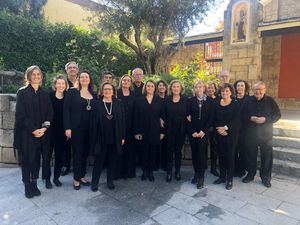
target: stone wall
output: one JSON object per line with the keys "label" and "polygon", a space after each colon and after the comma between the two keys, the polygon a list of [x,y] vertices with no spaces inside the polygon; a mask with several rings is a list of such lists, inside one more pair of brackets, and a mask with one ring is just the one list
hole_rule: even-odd
{"label": "stone wall", "polygon": [[232,44],[231,41],[232,15],[232,7],[240,0],[231,0],[224,14],[224,39],[223,37],[224,46],[223,69],[229,70],[231,74],[232,81],[239,79],[247,80],[251,85],[260,78],[261,64],[261,40],[258,33],[257,29],[258,23],[262,18],[262,7],[260,3],[256,0],[250,0],[250,15],[249,34],[248,41],[244,43],[240,43]]}
{"label": "stone wall", "polygon": [[261,3],[263,4],[263,21],[265,22],[274,21],[278,20],[279,6],[279,0],[272,0],[270,1],[266,1],[265,3]]}
{"label": "stone wall", "polygon": [[0,163],[17,163],[17,162],[14,156],[13,145],[13,133],[15,114],[16,99],[15,95],[11,94],[0,94]]}
{"label": "stone wall", "polygon": [[279,0],[279,18],[280,20],[284,19],[300,17],[300,1],[298,0]]}

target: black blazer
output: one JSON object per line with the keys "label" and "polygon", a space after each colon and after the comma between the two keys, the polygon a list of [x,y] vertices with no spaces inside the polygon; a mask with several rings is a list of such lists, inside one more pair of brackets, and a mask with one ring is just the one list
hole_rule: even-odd
{"label": "black blazer", "polygon": [[[43,137],[39,138],[35,138],[32,133],[33,131],[42,127],[42,123],[46,121],[52,122],[53,114],[53,110],[48,93],[44,89],[39,87],[37,94],[31,85],[27,85],[27,86],[20,88],[17,93],[17,97],[15,118],[14,139],[14,147],[17,149],[29,154],[30,159],[34,159],[34,156],[30,150],[32,148],[36,145],[41,145],[43,149],[45,148],[49,148],[49,128]],[[33,99],[38,96],[39,108],[36,108]],[[37,119],[40,118],[40,121]]]}
{"label": "black blazer", "polygon": [[165,115],[164,111],[163,102],[161,98],[155,95],[150,105],[146,99],[146,95],[143,95],[136,100],[134,116],[134,135],[141,134],[142,136],[142,143],[146,143],[156,145],[160,145],[160,134],[165,133],[165,129],[160,126],[160,118],[165,121]]}
{"label": "black blazer", "polygon": [[[186,133],[187,121],[187,97],[183,95],[181,95],[180,100],[177,104],[179,104],[179,110],[180,108],[179,114],[180,118],[178,122],[180,123],[181,131],[179,131],[183,134],[185,134]],[[165,104],[166,122],[166,134],[168,137],[171,133],[172,125],[172,116],[174,113],[174,104],[172,98],[172,96],[167,96],[165,100]]]}
{"label": "black blazer", "polygon": [[[79,90],[75,88],[71,88],[67,93],[64,100],[63,116],[64,124],[64,130],[78,128],[80,125],[82,109],[80,102],[81,98]],[[93,101],[91,101],[91,106],[93,110],[94,104],[94,100],[98,97],[93,93],[91,93],[93,97]]]}
{"label": "black blazer", "polygon": [[[91,129],[90,140],[91,152],[97,155],[101,155],[102,152],[108,151],[104,142],[103,135],[105,131],[105,127],[103,126],[102,117],[102,113],[105,109],[102,99],[94,101],[95,108],[92,112],[91,121]],[[113,114],[115,122],[114,125],[115,125],[114,130],[115,135],[114,140],[115,138],[115,145],[119,156],[122,152],[122,139],[126,140],[125,139],[125,125],[124,108],[122,103],[119,99],[113,98],[112,114]]]}
{"label": "black blazer", "polygon": [[[196,96],[195,96],[188,99],[187,110],[187,114],[191,116],[191,122],[188,122],[188,131],[189,135],[191,135],[195,132],[200,132],[201,130],[206,134],[208,134],[210,128],[213,124],[214,106],[214,101],[212,98],[208,97],[202,102],[201,113],[199,111],[199,106],[198,101]],[[199,120],[199,118],[200,113],[201,114],[201,118]]]}

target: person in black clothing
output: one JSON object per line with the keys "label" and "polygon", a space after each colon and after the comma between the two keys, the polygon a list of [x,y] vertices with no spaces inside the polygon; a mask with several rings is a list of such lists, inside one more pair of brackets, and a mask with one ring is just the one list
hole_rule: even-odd
{"label": "person in black clothing", "polygon": [[[157,149],[156,153],[155,170],[157,170],[160,168],[161,168],[166,171],[167,169],[167,142],[165,137],[163,140],[162,138],[160,145]],[[165,101],[168,94],[168,84],[163,80],[159,80],[157,83],[157,95],[162,99],[163,103],[164,105],[165,103]]]}
{"label": "person in black clothing", "polygon": [[[41,195],[41,193],[37,186],[37,180],[39,175],[40,161],[41,153],[42,155],[43,161],[51,160],[46,157],[49,157],[50,145],[50,141],[48,128],[50,127],[53,115],[53,111],[49,96],[40,86],[42,82],[42,72],[38,66],[31,66],[25,71],[26,86],[19,89],[17,95],[15,121],[14,136],[14,148],[18,150],[19,158],[22,171],[22,180],[25,186],[25,196],[28,198]],[[47,164],[43,164],[43,179],[47,178],[50,167],[46,168]]]}
{"label": "person in black clothing", "polygon": [[234,93],[234,89],[232,85],[225,83],[220,87],[221,95],[221,99],[215,102],[214,113],[214,126],[217,131],[217,136],[218,152],[220,172],[220,177],[214,181],[214,184],[226,183],[226,189],[228,190],[232,189],[233,184],[234,166],[234,155],[235,151],[237,130],[239,115],[239,108],[238,103],[231,99]]}
{"label": "person in black clothing", "polygon": [[[68,85],[67,81],[63,75],[58,75],[54,80],[53,84],[54,92],[50,93],[50,98],[52,105],[54,114],[53,115],[53,120],[52,125],[50,129],[51,133],[51,156],[54,148],[55,163],[54,168],[54,175],[53,182],[57,187],[62,186],[62,184],[59,179],[63,165],[64,155],[66,150],[67,144],[67,138],[66,138],[63,126],[63,110],[64,98]],[[48,181],[48,187],[52,187],[49,179]],[[47,186],[47,179],[46,181],[46,188]]]}
{"label": "person in black clothing", "polygon": [[135,96],[132,90],[132,78],[127,73],[120,78],[119,87],[117,93],[117,98],[120,99],[123,104],[124,108],[125,116],[126,132],[125,143],[123,146],[121,168],[121,176],[124,178],[134,178],[136,175],[136,156],[134,146],[133,122],[133,117],[135,100]]}
{"label": "person in black clothing", "polygon": [[[209,139],[210,153],[210,157],[211,169],[210,171],[214,176],[219,177],[219,173],[217,169],[217,142],[216,140],[217,132],[212,126],[209,131]],[[210,97],[213,101],[217,101],[217,87],[215,83],[211,82],[207,84],[207,86],[206,93],[208,97]]]}
{"label": "person in black clothing", "polygon": [[[234,176],[242,177],[246,175],[246,163],[245,152],[246,148],[245,143],[246,139],[245,128],[245,123],[242,123],[241,116],[240,114],[240,116],[238,128],[237,142],[235,154],[235,169]],[[235,91],[236,93],[234,97],[234,102],[235,100],[238,104],[240,109],[241,109],[243,103],[249,96],[249,85],[246,81],[242,80],[237,80],[234,84]]]}
{"label": "person in black clothing", "polygon": [[144,86],[143,92],[145,95],[140,97],[136,101],[134,117],[134,136],[141,144],[142,149],[141,153],[142,157],[142,165],[143,173],[141,177],[142,180],[149,178],[150,181],[154,181],[154,177],[153,173],[155,160],[155,152],[160,143],[160,140],[164,138],[164,129],[161,125],[161,118],[164,122],[164,111],[162,101],[158,96],[155,96],[156,87],[154,81],[148,80]]}
{"label": "person in black clothing", "polygon": [[91,184],[85,179],[86,167],[86,163],[89,152],[90,126],[91,112],[95,108],[94,101],[96,97],[94,93],[94,87],[91,75],[88,71],[83,71],[79,77],[78,88],[71,88],[67,93],[64,102],[63,115],[65,134],[71,141],[73,152],[73,159],[74,181],[73,185],[75,190],[79,190],[81,184],[85,186],[89,186]]}
{"label": "person in black clothing", "polygon": [[166,181],[171,182],[172,178],[173,156],[175,154],[175,179],[180,181],[181,177],[180,173],[182,154],[182,149],[185,139],[186,134],[187,116],[187,98],[183,95],[184,89],[180,81],[178,80],[173,80],[170,84],[170,93],[171,95],[166,98],[165,105],[166,120],[165,121],[166,130],[167,146],[167,172]]}
{"label": "person in black clothing", "polygon": [[207,167],[207,147],[209,136],[209,129],[212,125],[213,115],[213,110],[214,104],[213,100],[205,95],[205,84],[201,81],[199,81],[194,84],[194,90],[195,96],[190,98],[188,101],[187,112],[189,118],[188,125],[188,130],[189,138],[192,154],[192,160],[194,171],[194,177],[191,182],[196,185],[198,189],[203,188],[204,182],[204,178],[205,170]]}
{"label": "person in black clothing", "polygon": [[[77,86],[78,80],[78,72],[79,72],[77,63],[73,61],[69,62],[65,65],[65,70],[67,74],[67,79],[69,88],[71,88],[75,86]],[[66,149],[64,153],[64,158],[63,167],[61,173],[62,176],[64,176],[68,174],[70,172],[71,168],[72,150],[71,144],[71,140],[69,139],[68,138],[66,145]]]}
{"label": "person in black clothing", "polygon": [[92,185],[91,187],[92,191],[97,191],[100,177],[103,166],[104,161],[107,157],[108,161],[107,168],[107,185],[109,189],[114,189],[115,187],[113,183],[114,174],[116,163],[116,159],[118,155],[121,155],[122,151],[122,147],[125,143],[125,121],[123,104],[120,100],[115,98],[115,89],[113,85],[109,83],[104,83],[101,89],[103,98],[97,101],[96,109],[93,113],[93,123],[92,136],[91,140],[93,151],[96,155],[95,160],[92,176]]}
{"label": "person in black clothing", "polygon": [[254,95],[245,100],[241,110],[242,119],[246,124],[246,144],[247,148],[246,153],[247,168],[248,174],[243,180],[244,183],[248,183],[252,181],[256,173],[257,167],[257,160],[258,146],[260,149],[261,157],[260,176],[264,185],[269,188],[271,185],[271,178],[273,159],[272,139],[273,137],[273,123],[277,122],[280,119],[281,115],[279,108],[277,104],[272,97],[266,95],[266,87],[264,82],[260,81],[254,85]]}
{"label": "person in black clothing", "polygon": [[133,90],[136,96],[138,97],[142,96],[143,86],[144,88],[144,83],[142,82],[143,78],[143,70],[140,68],[135,68],[132,72],[133,80],[134,78],[133,86]]}

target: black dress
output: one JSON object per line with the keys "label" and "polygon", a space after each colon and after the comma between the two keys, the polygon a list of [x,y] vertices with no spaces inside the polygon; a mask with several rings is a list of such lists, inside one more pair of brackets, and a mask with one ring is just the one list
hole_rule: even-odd
{"label": "black dress", "polygon": [[[113,181],[116,164],[116,160],[122,153],[122,140],[125,140],[125,126],[124,109],[122,104],[120,100],[114,98],[112,103],[105,103],[101,100],[97,100],[96,105],[96,109],[93,113],[92,117],[91,140],[91,149],[95,156],[95,161],[92,176],[92,187],[97,187],[99,182],[105,159],[107,158],[107,183],[111,183]],[[104,109],[106,104],[106,108],[109,110]],[[111,107],[112,111],[109,111]]]}
{"label": "black dress", "polygon": [[[212,125],[213,119],[214,101],[210,97],[204,96],[200,100],[195,96],[188,100],[188,113],[191,117],[191,121],[188,124],[188,129],[189,139],[191,147],[192,153],[192,160],[195,176],[193,177],[200,179],[204,178],[204,173],[207,166],[207,147],[209,136],[209,130]],[[191,135],[196,132],[198,133],[202,131],[206,134],[201,138],[196,138]]]}
{"label": "black dress", "polygon": [[182,148],[185,140],[187,123],[187,98],[181,94],[179,102],[173,102],[173,96],[167,96],[165,103],[166,121],[166,125],[167,151],[167,171],[170,175],[172,173],[173,161],[173,153],[175,156],[175,174],[180,172],[182,153]]}
{"label": "black dress", "polygon": [[164,134],[165,132],[164,128],[161,127],[160,121],[161,117],[165,121],[165,116],[164,112],[163,103],[161,99],[157,96],[153,96],[152,102],[149,104],[147,100],[145,95],[136,100],[134,116],[134,135],[141,134],[142,139],[139,141],[141,145],[142,164],[142,168],[144,172],[153,172],[154,168],[156,148],[160,145],[160,134]]}
{"label": "black dress", "polygon": [[[54,170],[54,178],[57,179],[60,177],[61,170],[63,166],[63,164],[65,153],[67,149],[67,139],[65,135],[65,131],[63,127],[63,110],[64,98],[60,99],[56,98],[55,91],[51,93],[50,94],[50,98],[52,105],[54,114],[53,115],[53,120],[51,128],[50,127],[51,133],[51,155],[52,153],[53,148],[54,150],[55,161]],[[65,91],[64,96],[66,93]]]}
{"label": "black dress", "polygon": [[132,178],[136,176],[136,155],[134,145],[133,123],[134,106],[136,97],[135,96],[133,92],[131,90],[129,96],[124,96],[122,91],[120,88],[117,92],[118,99],[120,99],[123,105],[124,109],[125,116],[126,132],[125,144],[123,146],[123,152],[122,152],[120,173],[121,177],[126,178]]}
{"label": "black dress", "polygon": [[[14,147],[18,150],[20,162],[22,170],[22,180],[26,185],[32,181],[37,179],[39,175],[40,161],[41,153],[44,161],[50,161],[50,141],[49,130],[47,130],[43,136],[39,138],[34,137],[32,132],[42,127],[42,123],[46,121],[52,122],[53,111],[49,96],[40,86],[36,92],[30,84],[19,89],[17,93],[14,136]],[[48,162],[43,165],[43,171],[42,178],[46,179],[51,176],[49,175],[50,169]]]}
{"label": "black dress", "polygon": [[234,156],[236,144],[236,136],[238,131],[239,115],[239,107],[238,103],[232,100],[230,104],[226,106],[221,106],[221,100],[215,101],[214,124],[214,128],[227,126],[228,130],[226,131],[229,135],[223,136],[217,133],[217,138],[218,152],[220,172],[220,179],[228,182],[232,182],[234,173]]}
{"label": "black dress", "polygon": [[[86,170],[86,163],[90,148],[90,135],[91,117],[91,113],[95,108],[95,101],[96,97],[92,92],[93,99],[89,100],[81,97],[79,89],[71,88],[67,93],[65,97],[64,104],[63,114],[64,124],[64,130],[71,129],[72,133],[71,137],[71,141],[73,152],[73,162],[74,180],[79,181],[85,176]],[[87,106],[91,106],[91,110],[87,110]]]}

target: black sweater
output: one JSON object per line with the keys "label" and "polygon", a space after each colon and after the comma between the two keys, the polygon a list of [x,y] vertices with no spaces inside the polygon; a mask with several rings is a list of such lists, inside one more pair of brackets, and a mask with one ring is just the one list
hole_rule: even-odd
{"label": "black sweater", "polygon": [[[273,123],[277,122],[281,117],[281,113],[279,108],[277,104],[273,98],[265,95],[261,100],[258,100],[253,96],[250,97],[243,103],[241,111],[242,119],[250,133],[251,136],[266,140],[271,139],[273,135]],[[266,117],[266,122],[263,124],[257,124],[249,120],[253,116],[262,117]]]}

